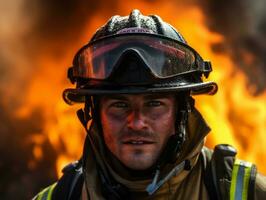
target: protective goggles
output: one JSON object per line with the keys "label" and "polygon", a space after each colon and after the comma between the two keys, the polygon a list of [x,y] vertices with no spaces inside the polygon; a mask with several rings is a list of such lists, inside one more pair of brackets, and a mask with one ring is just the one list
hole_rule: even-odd
{"label": "protective goggles", "polygon": [[168,78],[182,74],[185,74],[193,72],[200,72],[206,75],[207,77],[211,69],[210,63],[203,60],[195,50],[181,42],[166,37],[145,33],[131,34],[122,34],[104,38],[88,44],[81,49],[76,55],[74,59],[73,76],[77,77],[102,80],[110,77],[112,73],[118,65],[118,60],[129,51],[133,51],[138,54],[138,55],[156,78]]}

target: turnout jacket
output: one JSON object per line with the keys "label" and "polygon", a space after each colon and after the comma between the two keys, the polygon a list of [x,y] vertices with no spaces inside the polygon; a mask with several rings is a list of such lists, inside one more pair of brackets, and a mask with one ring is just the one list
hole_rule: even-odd
{"label": "turnout jacket", "polygon": [[159,181],[168,175],[177,166],[186,160],[190,163],[189,168],[184,168],[173,175],[163,184],[159,188],[153,195],[149,195],[146,190],[147,186],[152,182],[154,175],[142,177],[125,168],[106,148],[103,141],[101,133],[95,123],[92,123],[88,134],[91,134],[91,138],[95,146],[89,144],[87,136],[84,147],[83,158],[78,164],[71,165],[65,168],[64,176],[56,183],[41,191],[34,199],[51,199],[55,200],[68,199],[97,200],[108,199],[112,200],[117,199],[154,199],[159,200],[163,199],[176,200],[193,199],[191,200],[226,199],[248,199],[261,200],[266,199],[266,177],[256,172],[256,167],[249,162],[241,161],[235,158],[236,151],[227,145],[220,145],[216,147],[214,153],[210,150],[204,147],[204,141],[207,134],[210,130],[199,112],[194,108],[189,115],[186,140],[180,153],[175,163],[165,165],[159,176]]}

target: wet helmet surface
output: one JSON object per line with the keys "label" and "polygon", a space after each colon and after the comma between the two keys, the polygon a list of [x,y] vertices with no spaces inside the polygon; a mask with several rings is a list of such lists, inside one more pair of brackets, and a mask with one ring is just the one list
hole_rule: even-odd
{"label": "wet helmet surface", "polygon": [[[189,91],[191,95],[200,94],[215,94],[217,90],[217,86],[215,82],[202,82],[202,75],[207,77],[212,70],[210,62],[206,62],[199,56],[195,50],[188,46],[182,35],[169,24],[163,21],[159,16],[153,15],[144,16],[137,10],[133,10],[129,16],[113,16],[106,24],[99,28],[93,36],[89,43],[80,49],[74,58],[73,65],[68,72],[68,76],[72,83],[76,83],[76,88],[68,88],[63,93],[64,100],[70,104],[77,103],[85,101],[85,96],[112,94],[152,93],[165,92],[174,92]],[[155,51],[167,51],[171,53],[173,47],[175,51],[185,51],[194,55],[193,65],[186,60],[182,66],[184,59],[179,54],[180,59],[176,59],[175,64],[168,64],[167,67],[183,68],[177,73],[172,76],[157,76],[153,73],[155,66],[162,66],[157,58]],[[101,54],[106,60],[100,59],[101,62],[96,63],[96,56],[101,58]],[[130,46],[130,40],[134,41],[134,47]],[[120,43],[124,45],[123,47],[116,47]],[[189,68],[185,66],[187,63],[192,65]],[[99,68],[106,73],[99,72]],[[151,50],[146,48],[152,46]],[[105,72],[110,70],[110,74]],[[140,45],[135,43],[139,41]],[[172,60],[174,55],[171,55]]]}

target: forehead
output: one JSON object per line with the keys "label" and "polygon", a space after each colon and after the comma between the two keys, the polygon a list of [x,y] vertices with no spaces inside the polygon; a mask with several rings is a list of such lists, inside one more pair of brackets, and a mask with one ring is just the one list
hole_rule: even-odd
{"label": "forehead", "polygon": [[175,97],[175,95],[174,94],[162,93],[157,93],[155,94],[122,94],[106,95],[101,97],[101,100],[110,100],[114,99],[121,100],[142,100],[159,99],[174,99]]}

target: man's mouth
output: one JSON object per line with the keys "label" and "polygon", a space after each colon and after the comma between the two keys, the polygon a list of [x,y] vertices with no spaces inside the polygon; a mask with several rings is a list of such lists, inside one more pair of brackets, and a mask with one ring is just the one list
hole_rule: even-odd
{"label": "man's mouth", "polygon": [[145,140],[126,140],[128,141],[124,141],[123,144],[136,145],[144,145],[153,144],[154,142],[153,141]]}

